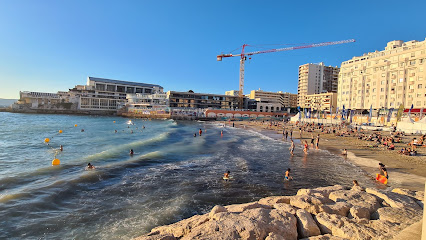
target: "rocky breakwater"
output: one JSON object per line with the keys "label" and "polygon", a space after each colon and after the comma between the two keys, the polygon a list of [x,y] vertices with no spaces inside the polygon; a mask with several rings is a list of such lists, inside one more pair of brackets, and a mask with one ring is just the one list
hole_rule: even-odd
{"label": "rocky breakwater", "polygon": [[205,239],[264,239],[269,240],[288,239],[331,240],[344,239],[391,239],[403,229],[421,220],[422,216],[423,199],[424,193],[401,189],[383,190],[368,188],[364,190],[360,187],[348,189],[340,185],[310,189],[300,189],[296,196],[278,196],[263,198],[258,201],[249,203],[225,206],[215,206],[209,213],[202,215],[196,215],[192,217],[167,226],[156,227],[149,233],[135,239],[140,240]]}

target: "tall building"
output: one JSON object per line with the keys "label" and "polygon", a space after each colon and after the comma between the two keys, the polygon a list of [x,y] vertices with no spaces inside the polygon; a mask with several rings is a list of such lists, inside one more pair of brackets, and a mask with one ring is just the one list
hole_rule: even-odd
{"label": "tall building", "polygon": [[277,92],[268,92],[264,91],[260,90],[252,90],[249,95],[247,95],[248,98],[256,101],[251,101],[251,104],[249,104],[249,108],[255,109],[261,112],[275,112],[284,111],[288,108],[296,108],[298,104],[294,101],[297,99],[297,94],[293,94],[286,92],[279,91]]}
{"label": "tall building", "polygon": [[390,108],[398,108],[402,103],[407,109],[413,104],[415,108],[426,107],[426,74],[425,70],[426,52],[426,40],[421,42],[415,40],[406,42],[399,40],[387,42],[386,50],[366,53],[361,56],[355,57],[342,63],[339,76],[338,91],[338,106],[341,108],[344,104],[346,109],[369,109],[371,105],[373,109]]}
{"label": "tall building", "polygon": [[325,66],[323,62],[316,64],[309,63],[299,66],[298,91],[298,105],[303,108],[305,108],[305,100],[307,95],[317,94],[329,92],[337,92],[337,88],[339,71],[338,67],[329,66]]}

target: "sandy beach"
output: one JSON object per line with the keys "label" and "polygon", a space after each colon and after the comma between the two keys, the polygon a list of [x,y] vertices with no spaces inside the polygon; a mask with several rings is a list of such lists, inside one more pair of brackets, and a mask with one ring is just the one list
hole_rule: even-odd
{"label": "sandy beach", "polygon": [[[331,133],[323,133],[318,129],[308,132],[304,131],[302,134],[302,139],[300,139],[299,128],[289,123],[282,127],[281,121],[271,125],[267,122],[255,121],[237,121],[233,122],[221,122],[227,126],[234,126],[236,127],[255,130],[260,132],[265,131],[282,135],[283,128],[289,131],[293,128],[293,138],[296,144],[300,144],[300,140],[306,141],[310,144],[312,134],[315,138],[320,133],[320,139],[319,148],[327,150],[335,154],[341,154],[343,149],[347,149],[348,155],[342,157],[364,170],[366,175],[374,179],[379,170],[379,162],[385,164],[389,174],[389,180],[387,186],[395,188],[399,187],[423,192],[426,179],[426,147],[417,147],[417,156],[410,156],[399,154],[398,151],[404,147],[408,147],[407,144],[415,137],[420,137],[415,135],[407,135],[401,137],[402,143],[395,143],[395,150],[388,150],[383,147],[369,147],[373,144],[371,141],[361,140],[355,137],[355,133],[350,136],[341,137]],[[380,131],[373,132],[380,132],[382,136],[390,136],[390,132]],[[357,177],[352,175],[352,173],[348,173],[348,181]],[[372,133],[373,131],[366,130],[362,132],[367,135]],[[311,145],[309,151],[315,151]],[[285,141],[284,137],[280,140]],[[290,141],[290,135],[287,141]]]}

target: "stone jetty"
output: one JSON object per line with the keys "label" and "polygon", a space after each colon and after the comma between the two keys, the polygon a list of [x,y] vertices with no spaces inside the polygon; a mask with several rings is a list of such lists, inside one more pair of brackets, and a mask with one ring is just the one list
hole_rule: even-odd
{"label": "stone jetty", "polygon": [[157,227],[147,234],[135,239],[140,240],[209,239],[253,239],[278,240],[285,239],[330,240],[353,239],[361,240],[366,239],[391,239],[402,230],[422,219],[424,192],[417,192],[403,189],[381,190],[370,188],[364,189],[360,187],[346,188],[340,185],[311,189],[300,189],[296,196],[276,196],[263,198],[255,202],[225,206],[215,206],[210,212],[203,215],[197,215],[170,225]]}

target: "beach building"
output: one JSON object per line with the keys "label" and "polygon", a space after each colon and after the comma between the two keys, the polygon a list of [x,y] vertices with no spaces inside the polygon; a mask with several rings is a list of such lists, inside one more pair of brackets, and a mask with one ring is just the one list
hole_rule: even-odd
{"label": "beach building", "polygon": [[306,96],[308,95],[324,93],[329,92],[337,92],[339,69],[338,67],[329,66],[325,66],[323,62],[317,64],[310,63],[299,66],[298,89],[298,106],[304,108],[308,107],[305,104]]}
{"label": "beach building", "polygon": [[260,90],[252,90],[247,96],[248,100],[248,109],[254,109],[259,112],[278,112],[285,111],[289,108],[297,108],[297,94],[293,94],[286,92],[279,91],[277,92],[269,92]]}
{"label": "beach building", "polygon": [[317,94],[306,95],[304,105],[306,108],[310,108],[314,111],[319,111],[332,112],[337,106],[337,93],[329,92],[325,93]]}
{"label": "beach building", "polygon": [[338,107],[342,109],[343,105],[348,109],[384,109],[389,109],[391,108],[398,109],[401,104],[406,108],[410,108],[413,103],[415,110],[418,110],[426,106],[426,73],[425,69],[426,65],[426,40],[421,42],[415,40],[406,42],[399,40],[388,42],[384,50],[366,53],[361,56],[357,56],[341,64],[338,83]]}
{"label": "beach building", "polygon": [[169,91],[167,93],[167,98],[169,99],[169,103],[170,107],[175,108],[198,108],[203,109],[207,108],[218,109],[233,109],[238,108],[239,101],[238,96],[226,95],[211,94],[203,93],[196,93],[191,90],[187,92],[183,92]]}
{"label": "beach building", "polygon": [[127,101],[126,98],[128,94],[142,94],[163,93],[163,87],[153,84],[107,79],[102,78],[88,77],[86,85],[78,85],[69,91],[70,95],[78,99],[78,110],[99,111],[116,111],[125,105]]}
{"label": "beach building", "polygon": [[20,91],[20,97],[17,103],[13,104],[12,108],[16,110],[72,110],[76,110],[78,105],[77,99],[71,98],[67,92],[50,93],[40,92],[24,91]]}

